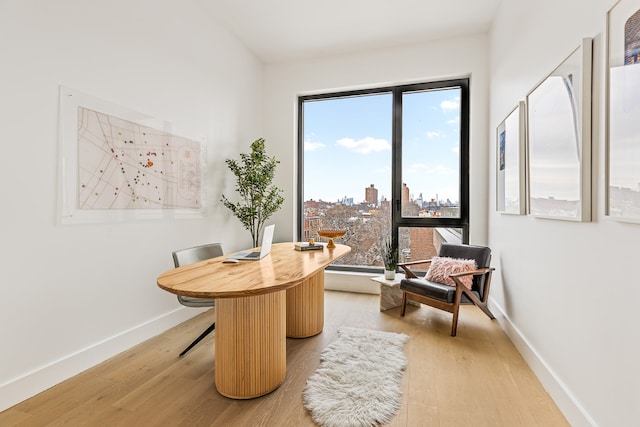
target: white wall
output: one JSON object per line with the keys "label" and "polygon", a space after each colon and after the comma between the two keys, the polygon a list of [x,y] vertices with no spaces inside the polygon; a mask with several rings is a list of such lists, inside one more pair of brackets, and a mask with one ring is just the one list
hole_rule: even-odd
{"label": "white wall", "polygon": [[[260,135],[262,120],[262,64],[231,36],[207,18],[195,0],[172,1],[162,0],[88,2],[80,0],[43,1],[29,0],[5,0],[0,3],[0,95],[2,208],[0,212],[0,258],[2,273],[0,307],[0,411],[197,313],[194,309],[181,309],[174,296],[156,287],[156,276],[172,267],[171,250],[211,241],[221,241],[228,251],[250,244],[250,237],[227,212],[215,204],[223,188],[232,189],[223,159],[247,150],[249,143]],[[205,219],[181,220],[166,219],[92,225],[57,225],[58,88],[60,84],[171,123],[173,128],[189,135],[207,137],[208,200],[211,204]]]}
{"label": "white wall", "polygon": [[[503,2],[490,36],[490,60],[491,110],[488,136],[493,139],[498,124],[519,101],[578,45],[583,37],[594,37],[593,128],[593,222],[585,223],[538,219],[528,216],[501,215],[491,209],[489,213],[489,242],[494,251],[497,276],[492,289],[493,301],[506,316],[504,326],[527,360],[573,425],[624,426],[637,425],[640,414],[639,364],[640,346],[638,299],[638,281],[632,273],[637,260],[640,225],[614,222],[605,217],[604,54],[606,12],[615,0],[523,0],[518,2]],[[491,171],[490,206],[494,206],[495,190],[495,156],[488,165]]]}
{"label": "white wall", "polygon": [[[478,36],[446,40],[426,45],[416,45],[306,61],[265,65],[265,97],[264,126],[269,152],[277,156],[281,162],[275,183],[285,190],[285,194],[296,195],[296,158],[297,96],[306,94],[327,92],[464,77],[470,76],[471,125],[470,132],[471,156],[471,211],[470,215],[471,229],[470,241],[479,244],[486,243],[488,202],[486,196],[488,177],[487,165],[489,153],[487,137],[488,105],[487,36]],[[274,217],[282,240],[296,237],[296,217],[293,197],[287,197],[283,210]]]}

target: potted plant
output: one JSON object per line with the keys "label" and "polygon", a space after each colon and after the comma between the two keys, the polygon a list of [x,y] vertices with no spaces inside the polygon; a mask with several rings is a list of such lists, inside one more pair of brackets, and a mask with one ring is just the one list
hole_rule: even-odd
{"label": "potted plant", "polygon": [[395,278],[395,274],[398,261],[398,248],[396,240],[393,238],[385,239],[382,244],[382,257],[385,270],[385,279],[389,280],[393,280]]}
{"label": "potted plant", "polygon": [[225,163],[236,177],[236,191],[241,199],[235,204],[222,194],[221,201],[240,221],[245,228],[251,232],[253,246],[257,248],[259,238],[266,220],[282,206],[284,199],[281,194],[282,190],[272,184],[275,173],[276,167],[279,162],[275,157],[267,157],[264,138],[260,138],[251,143],[251,154],[240,153],[240,162],[228,158]]}

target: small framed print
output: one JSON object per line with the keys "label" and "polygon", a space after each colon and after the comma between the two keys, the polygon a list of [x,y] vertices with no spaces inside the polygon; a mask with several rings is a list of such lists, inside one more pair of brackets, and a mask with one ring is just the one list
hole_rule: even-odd
{"label": "small framed print", "polygon": [[517,105],[499,125],[496,131],[496,152],[497,156],[496,163],[497,167],[496,184],[496,210],[500,213],[522,215],[526,214],[526,148],[525,144],[526,138],[526,128],[525,124],[526,110],[524,101],[520,101]]}

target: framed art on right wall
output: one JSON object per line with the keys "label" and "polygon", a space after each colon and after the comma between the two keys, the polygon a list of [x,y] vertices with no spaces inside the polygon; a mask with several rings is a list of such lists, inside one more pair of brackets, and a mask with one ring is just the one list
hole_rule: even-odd
{"label": "framed art on right wall", "polygon": [[524,101],[520,101],[518,104],[498,126],[496,130],[497,173],[496,178],[496,210],[501,213],[522,215],[526,214],[526,179],[525,175],[526,163],[525,155],[526,151],[525,141],[526,135],[525,120],[526,110]]}
{"label": "framed art on right wall", "polygon": [[592,38],[585,38],[579,46],[573,50],[569,56],[527,95],[526,104],[527,110],[528,176],[529,211],[531,215],[543,218],[577,221],[591,221],[591,96]]}
{"label": "framed art on right wall", "polygon": [[640,0],[621,0],[607,13],[607,153],[606,214],[619,221],[640,222],[640,139],[638,135],[638,124],[640,120]]}

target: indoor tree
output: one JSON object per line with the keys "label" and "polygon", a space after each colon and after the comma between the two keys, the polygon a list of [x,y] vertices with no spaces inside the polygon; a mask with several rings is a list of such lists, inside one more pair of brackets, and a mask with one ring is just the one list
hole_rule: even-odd
{"label": "indoor tree", "polygon": [[276,167],[279,162],[276,158],[267,156],[265,146],[265,138],[260,138],[251,143],[251,154],[240,153],[240,162],[227,158],[226,163],[231,171],[236,177],[236,185],[235,189],[241,199],[235,204],[222,194],[221,201],[240,221],[245,228],[250,231],[254,247],[258,246],[263,227],[266,220],[282,206],[284,199],[281,194],[282,190],[272,184],[275,174]]}

